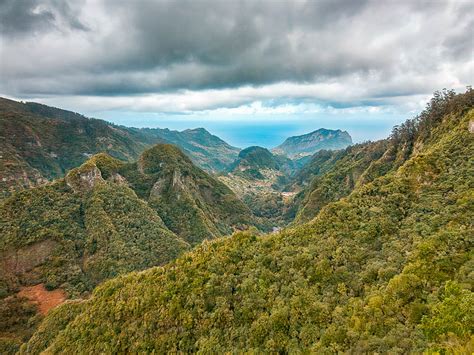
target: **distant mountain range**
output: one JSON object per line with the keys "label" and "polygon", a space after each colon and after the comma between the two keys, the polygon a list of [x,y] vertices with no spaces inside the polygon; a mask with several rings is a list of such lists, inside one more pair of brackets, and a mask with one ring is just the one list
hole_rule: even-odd
{"label": "distant mountain range", "polygon": [[202,128],[185,130],[181,132],[165,129],[131,128],[115,125],[102,120],[88,118],[76,113],[35,103],[22,103],[0,97],[0,158],[2,162],[0,169],[0,188],[3,192],[41,184],[48,180],[64,176],[65,172],[81,164],[94,154],[101,152],[105,152],[118,159],[129,161],[135,160],[147,148],[157,143],[171,143],[178,146],[199,166],[209,171],[218,171],[227,168],[237,157],[240,149],[231,146]]}
{"label": "distant mountain range", "polygon": [[352,144],[352,139],[348,132],[339,130],[331,130],[322,128],[307,134],[287,138],[283,143],[272,150],[273,153],[285,155],[293,159],[314,154],[315,153],[320,150],[336,150],[345,148]]}
{"label": "distant mountain range", "polygon": [[[252,153],[249,157],[239,156],[240,149],[232,146],[203,128],[187,129],[183,131],[155,128],[135,128],[116,125],[99,119],[88,118],[80,114],[32,102],[22,103],[0,97],[0,158],[2,162],[0,169],[0,187],[3,196],[21,188],[36,186],[56,178],[64,176],[65,172],[81,164],[94,154],[104,152],[115,158],[127,161],[134,161],[146,149],[157,143],[168,143],[176,145],[198,166],[210,172],[219,172],[232,170],[253,156],[256,159],[266,159],[266,163],[275,165],[274,170],[285,170],[286,174],[291,174],[309,160],[309,156],[320,149],[340,149],[352,144],[352,139],[346,131],[321,129],[301,136],[291,137],[271,152],[264,148],[257,151],[252,147],[243,150],[242,154]],[[247,173],[256,172],[250,168]],[[290,162],[287,158],[293,159],[294,163]]]}

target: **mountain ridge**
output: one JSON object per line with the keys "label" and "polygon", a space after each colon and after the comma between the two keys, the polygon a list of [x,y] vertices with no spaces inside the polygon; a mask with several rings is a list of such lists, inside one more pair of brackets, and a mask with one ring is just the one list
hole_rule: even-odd
{"label": "mountain ridge", "polygon": [[286,155],[293,159],[313,154],[320,150],[326,149],[327,150],[336,150],[345,148],[352,144],[352,139],[347,131],[324,129],[326,128],[321,128],[314,131],[302,135],[289,137],[280,145],[272,149],[272,153]]}
{"label": "mountain ridge", "polygon": [[224,169],[234,161],[240,149],[231,146],[216,136],[203,129],[185,130],[181,132],[167,129],[138,128],[119,126],[102,120],[89,118],[76,113],[36,103],[22,103],[0,97],[0,130],[1,134],[0,153],[2,161],[0,186],[3,192],[42,184],[52,179],[64,176],[65,172],[81,164],[95,153],[106,152],[119,159],[133,161],[147,148],[157,143],[172,143],[178,145],[196,163],[207,170],[216,171]]}

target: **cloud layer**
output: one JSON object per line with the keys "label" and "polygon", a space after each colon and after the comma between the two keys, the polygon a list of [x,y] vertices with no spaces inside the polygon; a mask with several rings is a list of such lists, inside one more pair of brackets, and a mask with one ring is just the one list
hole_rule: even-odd
{"label": "cloud layer", "polygon": [[120,109],[167,112],[191,112],[251,107],[254,102],[264,102],[264,106],[319,105],[337,108],[390,105],[409,110],[414,108],[435,90],[445,87],[459,89],[472,83],[474,70],[473,55],[474,1],[368,1],[364,0],[326,1],[201,1],[51,0],[2,0],[0,4],[1,51],[0,56],[0,94],[21,98],[63,98],[79,108],[91,104],[100,109]]}

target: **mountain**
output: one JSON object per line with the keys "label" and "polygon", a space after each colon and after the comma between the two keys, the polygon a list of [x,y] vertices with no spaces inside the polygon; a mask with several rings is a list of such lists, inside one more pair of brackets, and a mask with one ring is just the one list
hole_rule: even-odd
{"label": "mountain", "polygon": [[57,180],[51,184],[18,192],[5,200],[0,207],[0,265],[0,350],[4,341],[13,345],[26,340],[39,320],[36,308],[31,306],[27,299],[38,301],[34,291],[39,287],[43,292],[40,296],[46,299],[59,294],[62,299],[84,297],[99,283],[109,278],[135,270],[140,270],[168,262],[189,248],[188,244],[167,228],[157,212],[140,199],[126,184],[117,183],[117,176],[108,174],[104,166],[113,159],[101,154],[91,158],[79,168],[73,170],[63,179]]}
{"label": "mountain", "polygon": [[176,145],[187,155],[188,155],[195,164],[204,169],[211,172],[217,172],[226,170],[232,164],[239,154],[240,149],[235,147],[231,146],[217,136],[210,134],[205,128],[188,129],[181,131],[177,131],[166,129],[155,129],[145,128],[139,129],[133,128],[128,129],[150,137],[149,140],[155,140],[156,144],[156,139]]}
{"label": "mountain", "polygon": [[52,179],[64,176],[65,172],[81,164],[94,154],[105,152],[118,159],[129,161],[134,161],[147,148],[157,143],[172,143],[177,145],[198,165],[211,171],[223,170],[237,158],[240,149],[231,146],[202,128],[179,132],[166,129],[140,129],[114,125],[102,120],[87,118],[79,114],[35,103],[22,103],[0,97],[0,158],[2,163],[0,167],[0,187],[3,193],[11,192],[19,188],[35,186]]}
{"label": "mountain", "polygon": [[158,144],[144,152],[136,163],[125,164],[112,171],[121,175],[139,197],[148,202],[151,207],[157,211],[169,229],[173,231],[193,245],[197,244],[207,239],[231,233],[236,229],[245,229],[253,221],[249,210],[226,185],[211,176],[193,164],[190,159],[175,146],[166,144]]}
{"label": "mountain", "polygon": [[307,134],[287,138],[283,143],[272,150],[273,153],[281,155],[285,155],[293,159],[307,155],[311,155],[320,150],[336,150],[345,148],[353,143],[351,137],[346,131],[336,130],[330,130],[322,128]]}
{"label": "mountain", "polygon": [[334,151],[320,151],[314,154],[310,162],[305,165],[297,174],[286,190],[299,192],[292,202],[295,208],[296,217],[294,223],[308,222],[324,206],[350,194],[356,186],[366,183],[398,167],[409,156],[402,154],[405,148],[401,145],[394,144],[390,139],[353,145],[344,150]]}
{"label": "mountain", "polygon": [[231,165],[230,170],[235,173],[258,179],[264,179],[262,172],[264,170],[280,170],[280,163],[278,160],[268,149],[257,146],[252,146],[242,150],[239,154],[235,162]]}
{"label": "mountain", "polygon": [[474,93],[470,88],[464,95],[445,92],[435,96],[425,111],[415,119],[394,130],[390,140],[396,146],[405,147],[403,162],[384,172],[376,169],[378,177],[357,184],[347,196],[320,209],[311,221],[277,233],[261,236],[248,232],[206,243],[167,265],[108,281],[98,287],[91,298],[83,302],[63,304],[47,317],[38,331],[22,349],[23,353],[49,352],[109,353],[134,352],[231,352],[235,351],[295,353],[299,352],[410,353],[432,352],[471,353],[473,349],[472,334],[474,299],[472,288],[474,229],[473,222],[474,133],[469,128],[474,120]]}
{"label": "mountain", "polygon": [[104,153],[94,155],[79,167],[69,171],[65,177],[43,186],[17,192],[0,203],[0,302],[0,347],[9,342],[14,349],[16,344],[27,339],[38,320],[37,311],[26,299],[33,297],[49,298],[59,294],[61,299],[87,297],[90,291],[102,281],[125,273],[167,263],[203,240],[232,233],[235,228],[245,228],[253,221],[250,212],[228,187],[197,167],[177,147],[166,144],[158,144],[142,153],[137,162],[130,163],[118,160]]}

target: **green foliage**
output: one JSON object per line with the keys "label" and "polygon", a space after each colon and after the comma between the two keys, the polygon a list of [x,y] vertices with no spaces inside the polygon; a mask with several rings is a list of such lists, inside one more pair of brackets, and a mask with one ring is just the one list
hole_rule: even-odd
{"label": "green foliage", "polygon": [[235,229],[242,229],[253,223],[249,209],[243,204],[227,186],[197,167],[175,146],[164,144],[159,144],[144,152],[137,163],[123,165],[118,171],[141,198],[147,201],[152,208],[156,210],[168,228],[186,240],[193,246],[206,239],[231,233]]}
{"label": "green foliage", "polygon": [[[72,169],[65,178],[48,185],[19,192],[4,200],[0,207],[0,260],[15,260],[5,262],[0,274],[1,296],[0,307],[20,314],[6,297],[16,293],[21,286],[43,283],[48,290],[63,288],[71,298],[84,297],[99,283],[122,274],[169,262],[189,248],[189,244],[172,232],[173,230],[192,244],[199,244],[202,240],[233,232],[233,228],[243,228],[251,222],[250,212],[229,188],[197,167],[177,148],[171,145],[162,144],[145,151],[137,163],[125,163],[103,153],[95,155],[79,167]],[[27,325],[35,316],[35,311],[26,314],[18,328],[18,333],[31,334],[35,324]],[[0,334],[7,333],[4,338],[5,348],[17,349],[19,344],[29,337],[19,339],[0,329]],[[13,319],[1,314],[0,319],[10,324]]]}
{"label": "green foliage", "polygon": [[474,329],[474,294],[471,290],[464,289],[458,284],[452,281],[448,281],[445,286],[440,300],[435,303],[430,307],[429,314],[423,317],[421,327],[424,332],[430,340],[434,342],[433,347],[437,350],[455,350],[451,348],[452,344],[460,344],[466,347],[471,342]]}
{"label": "green foliage", "polygon": [[391,135],[388,139],[375,142],[369,142],[352,146],[343,151],[333,152],[322,151],[315,154],[310,162],[301,169],[286,189],[293,190],[303,188],[294,201],[294,207],[288,211],[292,212],[296,210],[295,223],[307,222],[317,214],[322,207],[350,194],[356,186],[365,184],[398,168],[409,158],[418,144],[418,148],[422,146],[424,141],[428,142],[435,129],[449,113],[457,115],[465,114],[474,104],[474,96],[472,88],[468,88],[467,92],[462,95],[456,95],[453,91],[445,90],[441,92],[436,92],[424,111],[414,118],[394,127]]}
{"label": "green foliage", "polygon": [[[373,169],[378,160],[382,158],[387,150],[387,144],[383,141],[372,143],[366,143],[350,146],[345,151],[330,152],[322,151],[315,154],[311,162],[307,164],[296,177],[295,181],[299,184],[304,184],[311,180],[310,185],[300,192],[295,201],[298,210],[295,223],[307,222],[312,218],[326,205],[350,194],[369,169]],[[386,168],[376,174],[372,174],[372,179],[365,179],[367,182],[388,172],[390,168]],[[391,161],[383,164],[387,166]]]}
{"label": "green foliage", "polygon": [[264,168],[273,169],[277,170],[279,167],[278,163],[272,153],[268,150],[264,148],[256,146],[246,148],[239,153],[239,158],[235,164],[240,165],[247,166],[255,168]]}
{"label": "green foliage", "polygon": [[203,129],[187,130],[181,132],[164,129],[140,129],[114,125],[102,120],[87,118],[79,114],[35,103],[22,103],[6,99],[0,97],[0,131],[2,135],[0,146],[2,153],[2,163],[0,167],[0,187],[4,196],[18,189],[44,184],[45,181],[64,176],[65,172],[84,163],[91,155],[102,152],[125,161],[134,161],[146,149],[158,143],[168,142],[178,145],[198,165],[211,171],[225,170],[237,157],[239,150]]}
{"label": "green foliage", "polygon": [[[474,228],[472,223],[474,187],[474,136],[467,128],[474,118],[471,90],[465,94],[451,97],[444,103],[449,109],[441,116],[430,114],[417,123],[413,142],[391,147],[391,141],[380,143],[387,146],[382,155],[369,144],[347,152],[349,169],[345,172],[337,163],[331,168],[340,171],[333,176],[350,176],[354,171],[359,176],[340,200],[332,196],[311,221],[277,233],[261,236],[246,232],[205,243],[167,265],[113,279],[100,285],[77,315],[46,335],[44,343],[48,352],[115,353],[164,352],[235,352],[326,353],[343,352],[366,353],[419,353],[425,351],[472,351],[472,291]],[[380,157],[375,165],[363,162],[364,148]]]}
{"label": "green foliage", "polygon": [[[23,314],[11,299],[21,286],[43,283],[48,290],[63,288],[70,297],[86,296],[96,285],[105,280],[127,272],[144,269],[169,262],[188,249],[189,245],[169,230],[155,211],[143,201],[126,185],[104,180],[97,166],[104,169],[103,175],[113,177],[114,171],[123,164],[109,157],[101,155],[93,158],[80,167],[70,172],[66,178],[49,185],[15,193],[0,204],[0,260],[2,267],[0,271],[0,280],[2,295],[0,306],[5,312],[0,312],[0,322],[6,322],[5,329],[0,329],[0,337],[5,333],[4,340],[8,345],[15,340],[17,345],[28,338],[35,326],[36,310]],[[80,184],[84,177],[91,178],[88,183]],[[89,175],[90,171],[99,171],[98,175]],[[19,334],[25,334],[24,339],[18,340]]]}
{"label": "green foliage", "polygon": [[18,350],[21,344],[29,339],[35,330],[36,326],[40,323],[42,317],[36,314],[37,312],[36,307],[22,297],[12,296],[0,300],[0,353],[5,354],[15,354]]}
{"label": "green foliage", "polygon": [[28,343],[22,346],[19,352],[21,354],[38,354],[47,348],[49,344],[54,338],[56,334],[64,329],[68,323],[72,320],[83,310],[85,303],[84,301],[69,301],[51,310],[44,322],[42,322],[34,334],[29,340]]}
{"label": "green foliage", "polygon": [[[139,200],[130,188],[104,181],[87,192],[74,192],[61,180],[54,184],[18,193],[5,201],[0,210],[3,222],[1,227],[0,250],[5,258],[9,256],[12,249],[31,256],[32,263],[26,257],[22,265],[5,269],[0,274],[7,284],[10,292],[15,289],[18,283],[23,283],[23,279],[32,284],[43,282],[51,288],[63,287],[72,295],[90,290],[101,281],[119,274],[167,262],[173,259],[187,248],[186,244],[166,228],[159,216],[143,201]],[[42,242],[47,242],[48,248],[46,252],[40,247]]]}

